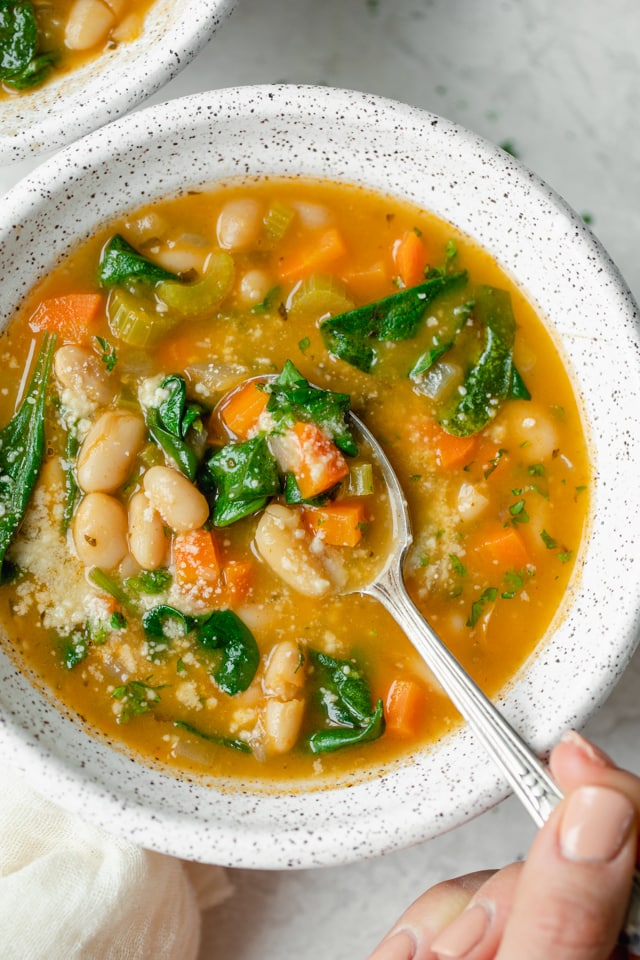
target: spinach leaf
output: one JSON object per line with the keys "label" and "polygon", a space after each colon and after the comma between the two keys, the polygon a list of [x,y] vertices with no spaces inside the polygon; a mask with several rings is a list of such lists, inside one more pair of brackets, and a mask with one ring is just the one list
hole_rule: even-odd
{"label": "spinach leaf", "polygon": [[177,275],[156,264],[140,253],[120,235],[116,234],[111,238],[102,251],[99,266],[99,281],[102,286],[119,286],[131,280],[136,280],[153,284],[166,280],[180,280]]}
{"label": "spinach leaf", "polygon": [[468,301],[455,307],[451,313],[454,321],[453,328],[447,340],[437,344],[431,349],[423,353],[418,359],[409,373],[409,378],[416,378],[425,373],[447,352],[454,346],[458,335],[467,322],[473,311],[474,301]]}
{"label": "spinach leaf", "polygon": [[183,730],[192,735],[198,737],[214,744],[237,750],[241,752],[252,753],[250,745],[243,740],[227,738],[221,735],[205,733],[189,723],[184,721],[173,721],[173,726],[179,729]]}
{"label": "spinach leaf", "polygon": [[350,395],[335,392],[313,386],[301,375],[291,360],[287,360],[279,377],[267,386],[269,397],[266,409],[271,413],[276,423],[286,423],[290,425],[296,421],[312,422],[323,429],[333,440],[338,448],[347,455],[356,456],[358,449],[346,420],[350,407]]}
{"label": "spinach leaf", "polygon": [[365,372],[369,372],[375,360],[375,351],[371,341],[397,341],[412,338],[415,334],[427,308],[438,295],[465,281],[468,274],[464,272],[438,275],[416,286],[391,295],[383,299],[322,321],[320,329],[324,342],[329,352]]}
{"label": "spinach leaf", "polygon": [[6,77],[5,84],[10,87],[17,90],[24,90],[36,86],[44,81],[59,58],[59,54],[55,52],[51,51],[39,54],[33,57],[30,61],[23,69],[7,78]]}
{"label": "spinach leaf", "polygon": [[518,370],[513,365],[512,372],[512,377],[508,397],[510,399],[516,399],[531,400],[531,394]]}
{"label": "spinach leaf", "polygon": [[335,727],[317,731],[309,737],[309,746],[313,754],[331,752],[349,746],[372,741],[380,737],[385,730],[383,704],[381,698],[377,703],[375,709],[364,726],[353,729],[341,727]]}
{"label": "spinach leaf", "polygon": [[212,521],[215,526],[226,526],[263,508],[270,498],[280,493],[281,483],[276,461],[270,451],[265,436],[258,436],[239,443],[231,443],[206,458],[199,476],[199,485],[207,497],[213,499]]}
{"label": "spinach leaf", "polygon": [[372,710],[370,689],[367,682],[351,661],[345,660],[337,660],[324,653],[311,651],[311,659],[317,669],[320,683],[321,695],[329,713],[329,719],[334,722],[353,727],[367,721],[371,715]]}
{"label": "spinach leaf", "polygon": [[161,604],[145,612],[142,619],[143,628],[152,649],[160,643],[171,639],[164,628],[167,620],[177,621],[186,635],[193,631],[199,645],[209,651],[220,650],[222,655],[221,662],[212,674],[220,689],[231,695],[241,692],[249,686],[254,677],[260,662],[260,654],[253,634],[240,618],[232,610],[218,610],[201,617],[190,616],[167,604]]}
{"label": "spinach leaf", "polygon": [[0,0],[0,80],[4,80],[20,73],[28,67],[36,51],[38,38],[37,26],[33,4],[27,0]]}
{"label": "spinach leaf", "polygon": [[33,374],[18,410],[12,419],[0,432],[0,572],[8,548],[23,519],[41,468],[45,446],[45,405],[47,388],[56,337],[45,333],[40,346]]}
{"label": "spinach leaf", "polygon": [[351,661],[334,659],[327,654],[311,651],[310,655],[316,670],[316,678],[321,704],[331,725],[316,731],[309,738],[309,747],[313,753],[331,752],[354,744],[372,741],[382,735],[385,729],[383,706],[381,699],[373,708],[369,685],[360,672]]}
{"label": "spinach leaf", "polygon": [[454,346],[453,340],[438,345],[420,355],[410,372],[408,377],[415,378],[426,372],[449,350]]}
{"label": "spinach leaf", "polygon": [[260,656],[257,644],[251,631],[246,625],[232,610],[216,610],[200,622],[196,629],[196,637],[201,646],[208,650],[222,650],[222,662],[213,672],[214,680],[225,693],[233,695],[246,690],[251,683],[260,664]]}
{"label": "spinach leaf", "polygon": [[142,619],[143,628],[148,638],[155,641],[171,639],[165,631],[165,621],[170,620],[176,620],[182,627],[186,636],[199,622],[198,618],[187,615],[167,604],[160,604],[144,612]]}
{"label": "spinach leaf", "polygon": [[463,393],[455,405],[439,420],[446,432],[456,436],[468,436],[478,432],[496,415],[502,401],[510,395],[513,381],[513,347],[516,327],[509,292],[496,288],[484,286],[479,289],[475,298],[474,316],[484,328],[484,344],[481,356],[465,377]]}
{"label": "spinach leaf", "polygon": [[202,421],[203,408],[198,404],[186,400],[186,383],[183,377],[175,374],[164,378],[160,384],[161,388],[169,390],[168,395],[157,408],[149,408],[146,413],[147,426],[153,438],[158,444],[176,464],[182,473],[190,480],[194,481],[198,468],[199,458],[194,448],[196,440],[204,436],[204,429]]}

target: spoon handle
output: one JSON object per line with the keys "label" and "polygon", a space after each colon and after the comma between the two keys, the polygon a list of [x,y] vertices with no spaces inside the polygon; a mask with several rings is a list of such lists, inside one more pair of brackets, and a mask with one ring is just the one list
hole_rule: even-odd
{"label": "spoon handle", "polygon": [[500,768],[512,788],[538,826],[542,825],[563,795],[537,756],[520,737],[468,674],[423,617],[406,591],[401,574],[393,564],[378,581],[370,586],[367,591],[381,602],[398,623],[427,664],[448,695]]}
{"label": "spoon handle", "polygon": [[[542,826],[563,795],[543,764],[477,685],[423,617],[407,592],[401,572],[393,563],[376,583],[371,585],[366,592],[378,599],[395,619],[429,667],[448,695],[502,771],[513,790],[538,826]],[[640,951],[640,874],[636,869],[624,929],[619,940],[635,955]]]}

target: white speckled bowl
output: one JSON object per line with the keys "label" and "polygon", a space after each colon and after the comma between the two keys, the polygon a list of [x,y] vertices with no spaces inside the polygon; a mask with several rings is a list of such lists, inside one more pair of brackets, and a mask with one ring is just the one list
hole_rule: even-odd
{"label": "white speckled bowl", "polygon": [[[638,639],[640,579],[636,540],[640,498],[637,476],[640,460],[640,340],[635,304],[620,275],[585,225],[550,188],[502,150],[437,116],[368,95],[325,88],[247,87],[207,93],[129,115],[68,148],[21,183],[4,199],[0,219],[0,317],[8,318],[24,292],[68,250],[109,219],[150,199],[221,178],[265,174],[313,176],[364,184],[427,207],[485,245],[539,307],[569,364],[582,402],[595,465],[596,483],[588,541],[578,560],[580,572],[561,612],[539,649],[504,692],[500,707],[536,749],[545,752],[567,726],[580,726],[608,694],[628,662]],[[483,811],[505,795],[506,787],[465,728],[407,763],[370,780],[316,792],[262,794],[252,789],[222,792],[176,779],[145,767],[89,737],[52,707],[1,655],[0,662],[0,751],[35,786],[59,803],[144,846],[198,860],[245,867],[308,867],[357,860],[434,836]]]}
{"label": "white speckled bowl", "polygon": [[32,90],[0,102],[0,164],[7,164],[58,148],[115,119],[134,107],[178,74],[206,44],[235,4],[235,0],[154,0],[140,37],[130,43],[122,43],[73,72],[56,78]]}

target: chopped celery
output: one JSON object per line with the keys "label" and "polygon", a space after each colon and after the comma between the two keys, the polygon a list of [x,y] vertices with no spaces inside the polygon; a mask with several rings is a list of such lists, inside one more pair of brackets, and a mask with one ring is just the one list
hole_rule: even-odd
{"label": "chopped celery", "polygon": [[315,274],[303,279],[297,288],[293,291],[287,306],[288,316],[294,320],[312,318],[321,319],[325,317],[338,315],[354,309],[354,303],[347,297],[345,287],[333,277],[327,275]]}
{"label": "chopped celery", "polygon": [[280,201],[276,200],[270,206],[263,220],[264,226],[265,234],[269,243],[275,243],[279,241],[283,238],[295,216],[295,210],[289,206]]}
{"label": "chopped celery", "polygon": [[157,342],[181,319],[169,311],[162,313],[156,310],[152,300],[122,288],[114,288],[110,294],[107,304],[107,316],[112,334],[127,344],[138,347],[144,347]]}
{"label": "chopped celery", "polygon": [[181,318],[197,316],[215,308],[232,289],[235,275],[235,266],[232,256],[222,250],[211,255],[206,275],[198,282],[191,284],[169,281],[161,283],[156,290],[158,296],[171,310]]}
{"label": "chopped celery", "polygon": [[349,493],[354,496],[367,496],[374,494],[374,485],[372,464],[368,463],[358,463],[351,467],[349,477]]}

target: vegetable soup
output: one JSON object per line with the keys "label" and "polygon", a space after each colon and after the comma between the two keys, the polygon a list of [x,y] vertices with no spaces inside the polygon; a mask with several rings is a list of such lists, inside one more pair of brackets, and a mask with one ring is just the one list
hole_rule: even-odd
{"label": "vegetable soup", "polygon": [[101,55],[118,44],[131,42],[140,34],[145,15],[153,0],[32,0],[0,0],[0,98],[5,98],[38,86],[55,73],[66,73],[76,69],[89,60]]}
{"label": "vegetable soup", "polygon": [[372,579],[387,553],[391,531],[385,488],[369,449],[358,442],[348,420],[351,408],[381,441],[407,494],[415,537],[405,570],[410,594],[429,621],[483,689],[494,696],[532,653],[561,605],[581,542],[589,502],[590,467],[580,415],[563,361],[534,310],[486,252],[425,211],[353,186],[268,178],[262,182],[230,183],[155,203],[106,228],[61,263],[39,286],[3,335],[0,452],[0,616],[8,649],[30,676],[94,733],[178,774],[272,781],[317,780],[369,772],[443,736],[460,718],[390,615],[371,597],[344,594],[347,583]]}

